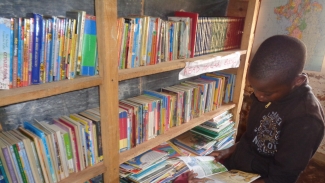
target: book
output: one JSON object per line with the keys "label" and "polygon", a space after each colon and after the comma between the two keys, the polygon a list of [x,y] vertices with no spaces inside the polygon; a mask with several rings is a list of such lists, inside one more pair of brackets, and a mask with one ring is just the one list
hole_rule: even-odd
{"label": "book", "polygon": [[147,168],[158,161],[162,160],[167,158],[168,154],[165,152],[161,152],[153,150],[149,150],[135,157],[130,160],[129,159],[126,163],[139,168],[143,169]]}
{"label": "book", "polygon": [[69,131],[70,129],[66,126],[64,124],[60,124],[59,122],[57,123],[53,123],[53,126],[57,126],[57,128],[60,132],[61,133],[64,144],[65,151],[66,155],[65,157],[66,157],[68,172],[69,174],[74,172],[74,165],[72,143],[70,139],[70,135]]}
{"label": "book", "polygon": [[10,45],[10,39],[11,23],[10,19],[0,17],[0,32],[2,36],[0,36],[0,42],[1,42],[3,46],[1,46],[0,51],[0,89],[9,89],[11,85],[10,84],[10,75],[11,71],[10,70],[11,66],[10,59],[11,52]]}
{"label": "book", "polygon": [[250,183],[259,178],[261,176],[258,174],[256,174],[242,171],[233,169],[228,171],[227,171],[217,174],[216,174],[206,177],[208,183],[246,183]]}
{"label": "book", "polygon": [[198,13],[188,12],[180,11],[176,11],[175,14],[176,17],[189,17],[191,19],[191,23],[190,28],[191,26],[190,35],[190,42],[191,47],[190,52],[191,50],[190,58],[193,58],[194,56],[195,51],[196,37],[197,28],[198,16],[199,16]]}
{"label": "book", "polygon": [[212,175],[221,173],[227,171],[227,169],[224,165],[219,162],[215,162],[215,158],[212,156],[195,156],[193,157],[177,157],[180,159],[188,166],[189,170],[191,170],[195,173],[197,174],[196,178],[204,178]]}
{"label": "book", "polygon": [[39,175],[43,182],[53,182],[51,178],[49,177],[51,176],[49,171],[50,170],[45,167],[48,167],[46,159],[44,150],[41,146],[42,143],[40,138],[37,136],[32,132],[20,126],[19,128],[18,126],[18,130],[24,135],[34,142],[32,146],[33,146],[33,150],[34,156],[36,161],[35,162],[37,166]]}
{"label": "book", "polygon": [[43,17],[41,14],[35,13],[27,13],[26,16],[34,19],[33,24],[33,28],[32,37],[31,37],[33,45],[32,48],[32,56],[31,54],[32,62],[31,81],[32,84],[40,84],[40,69],[42,45],[43,33],[42,35],[43,23]]}
{"label": "book", "polygon": [[75,37],[76,35],[75,52],[76,52],[75,59],[76,64],[75,65],[76,75],[80,74],[81,66],[82,53],[83,45],[84,29],[85,23],[86,11],[77,10],[73,10],[71,11],[67,11],[66,13],[66,17],[75,19],[77,22],[76,21]]}
{"label": "book", "polygon": [[47,169],[49,170],[50,174],[50,178],[51,178],[53,182],[57,182],[56,172],[55,174],[55,172],[53,163],[51,157],[50,151],[46,137],[43,131],[33,125],[29,122],[24,122],[23,124],[24,128],[29,130],[39,137],[41,140],[42,148],[44,149],[45,157],[45,161],[46,161],[48,166]]}
{"label": "book", "polygon": [[82,45],[83,45],[82,49],[81,64],[81,69],[80,74],[83,75],[87,75],[91,76],[95,75],[96,69],[95,65],[96,59],[97,44],[96,23],[96,17],[91,15],[86,14],[85,18],[84,31],[83,40]]}

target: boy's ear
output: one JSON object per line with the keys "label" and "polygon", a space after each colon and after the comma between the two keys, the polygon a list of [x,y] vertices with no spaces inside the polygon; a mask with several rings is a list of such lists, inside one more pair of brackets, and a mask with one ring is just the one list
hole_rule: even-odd
{"label": "boy's ear", "polygon": [[307,81],[307,76],[303,74],[299,74],[295,79],[294,81],[294,85],[296,86],[300,86],[305,83],[306,79]]}

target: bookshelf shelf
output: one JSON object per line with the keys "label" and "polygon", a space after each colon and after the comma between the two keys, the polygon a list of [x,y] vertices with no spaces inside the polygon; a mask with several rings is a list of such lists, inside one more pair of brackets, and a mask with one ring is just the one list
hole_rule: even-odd
{"label": "bookshelf shelf", "polygon": [[234,108],[236,105],[232,103],[233,104],[225,104],[216,110],[206,113],[201,116],[197,118],[193,119],[187,123],[181,125],[176,127],[171,128],[169,131],[163,134],[158,136],[155,138],[145,142],[127,151],[120,153],[120,158],[119,160],[120,164],[150,149],[179,135],[206,121],[213,118],[213,117],[217,116],[223,112]]}
{"label": "bookshelf shelf", "polygon": [[106,171],[106,167],[105,167],[103,162],[100,162],[93,166],[85,169],[81,171],[76,173],[70,174],[68,178],[64,179],[58,183],[76,183],[85,182],[85,181],[90,179],[96,176],[105,172]]}
{"label": "bookshelf shelf", "polygon": [[237,52],[239,52],[241,55],[246,54],[246,50],[235,49],[233,50],[229,50],[215,53],[186,59],[181,59],[165,62],[160,63],[155,65],[150,65],[136,68],[128,69],[123,69],[118,71],[118,77],[119,81],[121,81],[134,78],[148,75],[155,74],[168,71],[184,68],[186,64],[186,62],[191,62],[199,60],[203,60],[202,61],[213,58],[213,57],[230,55],[231,54]]}
{"label": "bookshelf shelf", "polygon": [[82,89],[100,85],[102,82],[102,78],[99,76],[94,76],[88,77],[84,76],[80,76],[76,78],[71,80],[64,80],[56,82],[42,84],[38,85],[34,85],[25,87],[12,89],[8,90],[0,90],[0,106],[5,106],[11,104],[28,101],[51,96],[64,93]]}

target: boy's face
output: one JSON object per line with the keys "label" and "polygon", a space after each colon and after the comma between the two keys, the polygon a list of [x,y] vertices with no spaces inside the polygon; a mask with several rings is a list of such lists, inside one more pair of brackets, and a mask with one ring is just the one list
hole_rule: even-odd
{"label": "boy's face", "polygon": [[251,86],[254,90],[254,93],[257,99],[261,102],[272,102],[277,101],[288,95],[293,89],[295,85],[293,81],[291,84],[279,84],[277,79],[276,78],[266,79],[257,79],[253,77],[251,77],[248,73],[248,80]]}

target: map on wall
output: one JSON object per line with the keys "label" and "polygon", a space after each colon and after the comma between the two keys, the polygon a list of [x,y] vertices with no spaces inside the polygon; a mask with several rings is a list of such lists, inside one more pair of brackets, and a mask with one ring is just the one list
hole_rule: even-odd
{"label": "map on wall", "polygon": [[323,8],[325,7],[325,0],[262,0],[257,24],[255,37],[252,52],[254,54],[259,45],[266,39],[271,36],[279,34],[289,35],[297,38],[301,40],[306,44],[307,50],[307,61],[304,70],[320,72],[322,70],[322,66],[325,54],[325,12]]}

